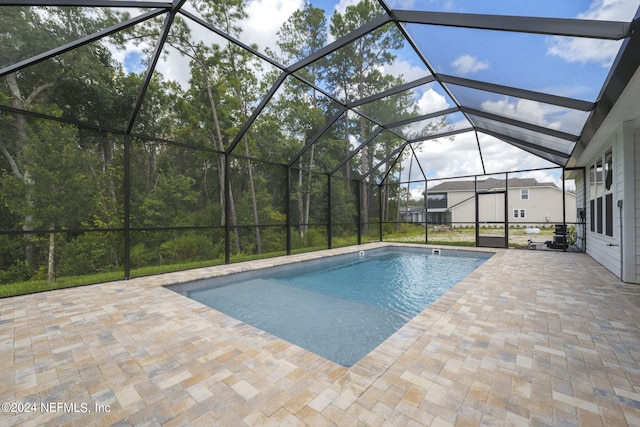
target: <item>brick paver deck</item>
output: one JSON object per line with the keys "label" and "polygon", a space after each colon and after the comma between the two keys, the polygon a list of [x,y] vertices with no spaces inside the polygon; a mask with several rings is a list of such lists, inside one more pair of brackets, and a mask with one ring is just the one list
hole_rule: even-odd
{"label": "brick paver deck", "polygon": [[349,370],[162,287],[166,284],[280,263],[379,246],[371,245],[189,271],[10,298],[0,300],[0,421],[0,425],[111,425],[309,425],[404,425],[463,426],[486,425],[640,425],[640,286],[624,284],[585,254],[503,249]]}

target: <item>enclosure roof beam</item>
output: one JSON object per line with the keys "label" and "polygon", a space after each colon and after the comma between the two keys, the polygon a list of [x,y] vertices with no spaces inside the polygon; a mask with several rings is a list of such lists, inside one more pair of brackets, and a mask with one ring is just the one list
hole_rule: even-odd
{"label": "enclosure roof beam", "polygon": [[126,8],[164,8],[168,9],[172,8],[172,2],[170,1],[163,2],[157,1],[150,2],[145,1],[125,0],[93,0],[89,1],[85,0],[55,0],[51,1],[47,0],[11,0],[9,1],[3,1],[1,6],[33,6],[62,7],[66,6],[85,7],[103,7]]}
{"label": "enclosure roof beam", "polygon": [[299,160],[310,147],[318,141],[325,132],[331,128],[336,121],[345,113],[346,109],[344,106],[331,119],[327,121],[320,131],[317,132],[312,138],[293,158],[288,164],[287,167],[290,168]]}
{"label": "enclosure roof beam", "polygon": [[291,73],[301,69],[326,56],[351,43],[361,37],[377,29],[390,22],[390,18],[387,14],[383,14],[362,26],[354,30],[342,37],[329,44],[287,68]]}
{"label": "enclosure roof beam", "polygon": [[180,10],[180,14],[208,29],[228,41],[238,46],[281,70],[285,70],[284,66],[271,58],[237,39],[208,22],[186,10]]}
{"label": "enclosure roof beam", "polygon": [[408,145],[414,143],[449,136],[473,131],[473,128],[467,128],[465,129],[455,130],[443,133],[436,135],[432,135],[423,137],[408,141],[406,141],[393,151],[377,164],[370,169],[367,173],[362,176],[363,180],[376,170],[383,164],[400,152]]}
{"label": "enclosure roof beam", "polygon": [[474,132],[478,150],[479,156],[480,158],[483,171],[484,174],[486,174],[486,170],[483,153],[481,147],[477,130],[474,131]]}
{"label": "enclosure roof beam", "polygon": [[[548,148],[516,138],[497,132],[491,130],[485,129],[480,126],[477,126],[478,131],[494,137],[531,153],[540,157],[541,155],[531,150],[533,150],[566,160],[569,158],[569,154],[553,149]],[[565,166],[550,158],[544,157],[545,159],[557,164],[560,166]]]}
{"label": "enclosure roof beam", "polygon": [[462,107],[461,110],[466,113],[502,123],[519,128],[524,129],[569,141],[576,142],[580,136],[569,133],[560,131],[546,127],[529,123],[484,111],[466,107]]}
{"label": "enclosure roof beam", "polygon": [[491,92],[505,95],[558,106],[583,111],[590,111],[594,108],[595,104],[591,102],[533,91],[527,90],[480,81],[464,78],[443,74],[438,74],[434,77],[443,83],[447,83],[478,90]]}
{"label": "enclosure roof beam", "polygon": [[166,16],[161,30],[160,37],[158,41],[154,52],[149,63],[132,112],[128,124],[126,131],[126,134],[130,134],[133,128],[134,124],[143,102],[147,90],[149,86],[158,61],[162,53],[163,48],[168,36],[177,11],[186,0],[174,0],[171,11]]}
{"label": "enclosure roof beam", "polygon": [[351,108],[359,106],[394,95],[414,88],[435,81],[435,78],[431,75],[419,79],[381,92],[380,92],[370,96],[347,104],[347,108]]}
{"label": "enclosure roof beam", "polygon": [[[628,84],[640,66],[640,31],[636,30],[623,44],[612,66],[606,81],[600,94],[598,103],[588,119],[585,125],[568,166],[572,166],[576,158],[580,155],[599,129]],[[640,7],[633,22],[635,28],[640,27]]]}
{"label": "enclosure roof beam", "polygon": [[438,12],[407,10],[393,10],[392,15],[400,22],[418,24],[423,24],[491,30],[574,37],[619,40],[629,36],[631,32],[631,23],[627,22],[577,19],[497,15]]}
{"label": "enclosure roof beam", "polygon": [[[412,145],[408,145],[411,150],[412,154],[415,159],[418,166],[420,170],[424,180],[426,181],[427,179],[426,175],[422,167],[421,163],[418,158]],[[411,179],[410,175],[409,177],[409,181]]]}
{"label": "enclosure roof beam", "polygon": [[236,135],[226,151],[227,154],[231,154],[237,145],[258,117],[282,84],[288,75],[288,72],[282,72],[272,86],[267,94],[263,98],[259,104],[254,110],[248,120],[244,123],[242,127]]}
{"label": "enclosure roof beam", "polygon": [[330,177],[334,174],[343,166],[349,161],[358,153],[367,146],[384,130],[382,127],[378,127],[366,140],[357,147],[346,157],[333,169],[329,173]]}
{"label": "enclosure roof beam", "polygon": [[[399,152],[393,162],[384,175],[381,180],[379,186],[381,186],[387,179],[393,169],[399,160],[400,160],[402,152]],[[389,155],[386,161],[390,160],[391,156],[390,158]],[[403,150],[406,146],[407,145],[403,145]]]}
{"label": "enclosure roof beam", "polygon": [[447,137],[474,131],[476,129],[473,127],[466,127],[468,128],[457,129],[444,132],[435,134],[428,135],[409,140],[407,143],[410,144],[436,139],[443,137]]}
{"label": "enclosure roof beam", "polygon": [[385,127],[390,129],[425,120],[442,116],[462,111],[457,107],[447,109],[438,111],[424,115],[419,116],[401,120],[391,123],[385,125]]}
{"label": "enclosure roof beam", "polygon": [[166,12],[166,9],[155,9],[139,16],[129,19],[74,41],[70,42],[58,47],[39,54],[27,59],[15,63],[0,70],[0,78],[28,67],[39,63],[51,58],[65,53],[74,49],[88,44],[150,19]]}

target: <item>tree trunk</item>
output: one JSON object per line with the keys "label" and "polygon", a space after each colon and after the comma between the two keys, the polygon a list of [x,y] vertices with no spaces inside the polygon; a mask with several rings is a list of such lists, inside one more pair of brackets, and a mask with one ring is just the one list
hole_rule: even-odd
{"label": "tree trunk", "polygon": [[398,162],[400,162],[399,174],[398,181],[398,193],[396,199],[398,203],[397,204],[395,215],[396,219],[395,223],[396,223],[395,229],[396,233],[397,233],[399,229],[400,215],[400,187],[399,189],[401,181],[402,183],[402,177],[401,179],[402,173],[402,152],[399,156]]}
{"label": "tree trunk", "polygon": [[311,146],[311,151],[310,156],[311,154],[309,169],[309,175],[307,183],[306,198],[305,210],[304,215],[304,232],[306,233],[308,232],[309,224],[310,206],[312,179],[312,172],[314,164],[314,158],[315,144]]}
{"label": "tree trunk", "polygon": [[[55,279],[55,233],[52,231],[49,235],[49,243],[48,264],[48,268],[47,281],[49,285],[52,285]],[[55,230],[55,225],[53,222],[51,225],[51,230]]]}
{"label": "tree trunk", "polygon": [[[262,254],[261,243],[261,238],[260,233],[258,211],[257,207],[256,194],[252,170],[251,160],[247,158],[249,180],[250,182],[250,188],[252,200],[253,216],[255,228],[256,244],[256,248],[257,254]],[[245,149],[247,157],[250,155],[247,135],[245,134],[243,138],[245,145]]]}
{"label": "tree trunk", "polygon": [[[36,262],[35,245],[29,241],[32,236],[30,232],[34,230],[31,215],[26,215],[24,221],[23,227],[25,243],[25,257],[27,262],[32,269],[36,269]],[[28,102],[24,101],[15,74],[6,75],[5,79],[10,90],[11,94],[11,102],[13,107],[23,110],[27,110]],[[0,145],[0,150],[8,162],[15,177],[27,185],[33,184],[27,172],[21,173],[17,159],[13,157],[9,151],[4,145]],[[22,149],[26,148],[29,142],[27,134],[25,117],[18,113],[15,117],[15,134],[18,140]],[[32,200],[26,200],[28,206],[32,206]],[[41,89],[37,89],[39,94]]]}
{"label": "tree trunk", "polygon": [[413,156],[411,155],[410,163],[409,167],[408,176],[407,193],[406,197],[405,216],[405,224],[408,223],[409,206],[410,196],[410,179],[412,170]]}
{"label": "tree trunk", "polygon": [[[348,110],[344,112],[345,116],[345,158],[349,156],[350,151],[349,132],[349,112]],[[350,177],[350,169],[349,162],[345,162],[345,177],[347,182],[349,181]],[[346,100],[346,95],[345,98]]]}
{"label": "tree trunk", "polygon": [[298,176],[298,184],[297,199],[298,207],[299,229],[299,234],[301,238],[304,238],[305,232],[304,225],[305,221],[304,216],[304,209],[303,194],[302,190],[303,186],[303,168],[302,159],[300,159],[299,169]]}
{"label": "tree trunk", "polygon": [[[361,210],[362,232],[368,232],[369,224],[368,199],[368,186],[366,182],[362,180],[361,193]],[[361,167],[363,175],[367,173],[368,161],[368,156],[369,148],[365,146],[361,151]],[[366,139],[366,130],[363,117],[360,121],[361,144],[364,144]]]}
{"label": "tree trunk", "polygon": [[233,200],[233,193],[231,188],[229,188],[229,201],[231,213],[232,227],[233,227],[235,244],[236,249],[236,253],[240,253],[241,249],[239,237],[239,233],[237,225],[237,217],[235,208],[235,204]]}

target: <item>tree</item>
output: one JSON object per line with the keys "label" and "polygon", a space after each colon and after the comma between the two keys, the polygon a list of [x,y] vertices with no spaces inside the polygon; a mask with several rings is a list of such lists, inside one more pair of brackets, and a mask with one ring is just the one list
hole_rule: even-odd
{"label": "tree", "polygon": [[95,211],[93,193],[88,188],[96,188],[90,169],[95,157],[79,146],[76,127],[51,121],[38,121],[26,127],[30,143],[22,152],[22,159],[25,163],[24,170],[29,177],[29,182],[16,178],[5,181],[3,191],[9,196],[5,202],[13,204],[12,209],[31,219],[30,223],[36,228],[50,231],[47,267],[49,284],[53,282],[55,275],[56,246],[55,231],[67,228],[78,228],[82,223],[90,218],[90,213]]}
{"label": "tree", "polygon": [[[98,43],[81,48],[49,60],[45,63],[32,66],[4,76],[0,92],[0,101],[20,110],[41,112],[59,116],[66,114],[63,106],[73,105],[79,111],[86,110],[92,100],[84,99],[84,104],[73,99],[75,94],[87,87],[87,81],[101,82],[109,88],[109,74],[100,71],[112,69],[109,51]],[[3,47],[0,54],[4,63],[11,64],[24,59],[24,52],[39,53],[99,30],[115,22],[118,14],[105,10],[88,11],[82,8],[67,8],[49,7],[45,8],[13,7],[3,11],[0,22],[3,31],[0,35],[0,43]],[[30,129],[25,115],[16,114],[6,123],[14,130],[9,138],[5,133],[0,140],[0,151],[13,178],[26,187],[34,186],[34,190],[22,192],[26,199],[20,204],[26,208],[20,211],[25,215],[21,225],[25,233],[25,251],[26,259],[31,268],[35,268],[35,247],[30,241],[30,236],[37,223],[34,208],[36,200],[30,199],[40,184],[34,180],[39,171],[30,168],[29,152],[37,149],[31,147],[31,136],[41,134],[55,136],[55,132],[37,126]],[[59,139],[72,143],[72,138],[65,134]]]}
{"label": "tree", "polygon": [[[381,66],[391,63],[395,57],[391,51],[401,48],[403,44],[403,36],[392,26],[384,26],[355,40],[331,56],[327,77],[334,89],[341,89],[344,94],[345,100],[360,99],[386,88],[387,83],[397,83],[391,78],[385,78],[380,71]],[[346,8],[344,15],[337,12],[331,18],[330,32],[336,38],[344,36],[374,19],[383,12],[378,3],[372,0],[363,0],[357,4]],[[364,144],[371,131],[365,118],[360,115],[357,119],[360,144]],[[373,152],[366,147],[360,151],[361,167],[362,174],[370,170]],[[362,221],[365,225],[365,231],[368,221],[368,210],[364,203]],[[368,195],[367,186],[362,186],[362,199],[367,201]],[[350,148],[349,132],[345,132],[346,153]]]}
{"label": "tree", "polygon": [[[323,9],[315,8],[307,0],[303,7],[294,12],[277,33],[281,60],[286,64],[301,60],[323,47],[326,43],[326,20]],[[320,103],[319,96],[314,88],[292,77],[285,82],[285,93],[278,103],[277,107],[284,119],[288,132],[295,141],[298,137],[301,141],[300,148],[308,141],[324,120],[329,118],[324,116]],[[311,199],[311,192],[315,154],[315,145],[311,145],[307,167],[308,171],[306,185],[303,181],[305,167],[302,157],[299,161],[297,195],[299,225],[299,233],[302,238],[308,229]],[[326,62],[319,59],[298,73],[311,83],[316,83],[324,73]]]}

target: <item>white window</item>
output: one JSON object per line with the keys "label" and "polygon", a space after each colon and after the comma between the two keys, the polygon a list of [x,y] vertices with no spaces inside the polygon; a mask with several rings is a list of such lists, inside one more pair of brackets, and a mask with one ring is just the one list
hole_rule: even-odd
{"label": "white window", "polygon": [[522,200],[528,200],[529,198],[529,189],[521,189],[520,193],[521,199]]}
{"label": "white window", "polygon": [[513,212],[513,218],[525,218],[526,216],[526,214],[525,209],[514,209]]}
{"label": "white window", "polygon": [[615,215],[613,203],[613,154],[611,149],[608,149],[603,156],[597,159],[594,165],[591,165],[589,175],[590,190],[589,194],[590,228],[591,232],[613,236],[614,232],[614,215]]}

